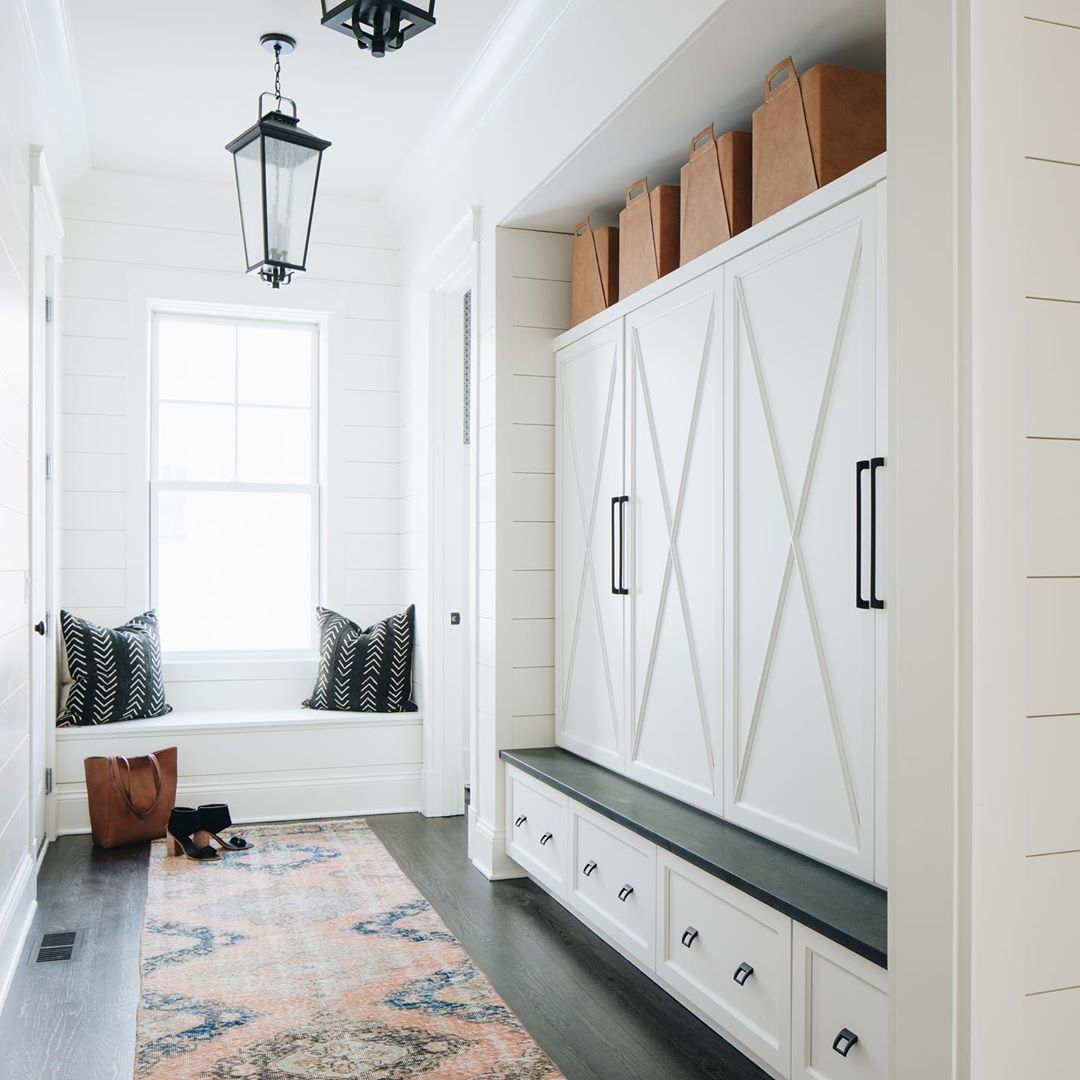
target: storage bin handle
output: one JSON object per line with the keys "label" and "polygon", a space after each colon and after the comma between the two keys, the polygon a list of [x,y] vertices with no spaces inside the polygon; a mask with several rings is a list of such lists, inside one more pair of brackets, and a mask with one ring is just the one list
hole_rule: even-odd
{"label": "storage bin handle", "polygon": [[626,204],[628,208],[633,202],[637,201],[643,197],[647,197],[649,192],[647,177],[643,177],[628,186],[626,194]]}
{"label": "storage bin handle", "polygon": [[577,224],[574,231],[576,236],[581,237],[586,235],[590,230],[590,218],[587,217]]}
{"label": "storage bin handle", "polygon": [[[765,75],[764,90],[764,101],[767,102],[791,82],[797,82],[798,77],[791,55],[778,63]],[[782,72],[786,73],[786,78],[777,82],[773,82]]]}
{"label": "storage bin handle", "polygon": [[714,125],[710,124],[694,136],[691,141],[689,153],[691,160],[700,155],[711,143],[715,142]]}

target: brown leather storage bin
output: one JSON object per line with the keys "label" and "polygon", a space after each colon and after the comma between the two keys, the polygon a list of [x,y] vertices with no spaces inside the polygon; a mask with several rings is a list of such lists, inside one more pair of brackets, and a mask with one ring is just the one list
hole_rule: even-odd
{"label": "brown leather storage bin", "polygon": [[779,63],[765,76],[764,101],[753,113],[753,223],[758,222],[886,150],[886,81],[883,75],[827,64],[817,64],[799,77],[790,56]]}
{"label": "brown leather storage bin", "polygon": [[619,297],[624,298],[671,272],[679,266],[680,231],[680,188],[675,185],[661,185],[649,191],[647,179],[643,178],[628,186],[625,207],[619,214],[620,234]]}
{"label": "brown leather storage bin", "polygon": [[688,162],[681,169],[681,261],[683,265],[741,232],[751,224],[752,204],[752,166],[751,133],[729,131],[716,140],[713,125],[708,125],[691,140]]}
{"label": "brown leather storage bin", "polygon": [[615,303],[619,297],[619,230],[611,227],[603,227],[594,231],[587,217],[575,227],[572,257],[571,311],[571,326],[575,326]]}

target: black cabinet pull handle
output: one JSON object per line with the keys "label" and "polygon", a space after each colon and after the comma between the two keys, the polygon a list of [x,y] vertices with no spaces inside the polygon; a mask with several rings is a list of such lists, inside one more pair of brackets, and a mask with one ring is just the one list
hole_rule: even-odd
{"label": "black cabinet pull handle", "polygon": [[36,623],[33,628],[35,632],[40,636],[45,636],[47,629],[45,621],[42,620]]}
{"label": "black cabinet pull handle", "polygon": [[[629,501],[629,495],[611,497],[611,591],[613,595],[627,595],[629,591],[624,585],[624,517],[621,507]],[[618,541],[616,541],[616,514],[618,514]],[[616,555],[616,543],[619,548]]]}
{"label": "black cabinet pull handle", "polygon": [[843,1027],[834,1040],[832,1045],[832,1049],[843,1057],[847,1057],[851,1049],[859,1040],[858,1035],[853,1032],[849,1029]]}
{"label": "black cabinet pull handle", "polygon": [[878,470],[885,465],[885,459],[881,457],[876,457],[870,460],[870,597],[869,606],[874,609],[881,609],[885,608],[885,602],[877,596],[877,480]]}
{"label": "black cabinet pull handle", "polygon": [[617,508],[619,504],[617,496],[611,498],[610,534],[611,550],[611,566],[610,570],[611,578],[611,593],[614,595],[619,595],[619,588],[616,578],[616,526],[615,521]]}
{"label": "black cabinet pull handle", "polygon": [[754,968],[746,962],[742,962],[736,970],[733,977],[735,982],[741,986],[745,985],[748,979],[754,973]]}
{"label": "black cabinet pull handle", "polygon": [[684,932],[681,939],[682,944],[689,949],[692,945],[694,941],[698,936],[698,930],[692,927],[688,927]]}
{"label": "black cabinet pull handle", "polygon": [[553,834],[550,832],[546,832],[541,836],[540,841],[541,846],[546,845],[549,841],[553,839]]}
{"label": "black cabinet pull handle", "polygon": [[634,891],[633,886],[626,884],[618,891],[618,896],[619,900],[625,902]]}
{"label": "black cabinet pull handle", "polygon": [[597,863],[590,859],[583,868],[582,872],[584,876],[589,877],[597,868]]}
{"label": "black cabinet pull handle", "polygon": [[870,609],[870,601],[863,598],[862,589],[863,505],[862,498],[862,474],[870,469],[870,462],[868,458],[856,462],[856,606],[860,609]]}
{"label": "black cabinet pull handle", "polygon": [[625,520],[624,507],[629,503],[629,495],[623,495],[618,498],[619,510],[619,541],[618,564],[618,591],[620,595],[629,595],[629,589],[625,586],[624,563],[625,537]]}
{"label": "black cabinet pull handle", "polygon": [[514,822],[515,826],[519,828],[525,824],[528,818],[524,815],[520,815]]}

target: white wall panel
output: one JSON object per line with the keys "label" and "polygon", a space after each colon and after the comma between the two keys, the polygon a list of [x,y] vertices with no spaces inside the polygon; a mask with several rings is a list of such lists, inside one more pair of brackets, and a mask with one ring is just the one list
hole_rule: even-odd
{"label": "white wall panel", "polygon": [[1080,261],[1076,256],[1075,236],[1071,230],[1062,227],[1062,215],[1080,204],[1080,169],[1071,163],[1051,162],[1029,159],[1025,164],[1025,193],[1023,204],[1027,214],[1025,282],[1027,296],[1061,300],[1080,301]]}
{"label": "white wall panel", "polygon": [[1024,362],[1028,375],[1027,461],[1028,595],[1027,719],[1025,723],[1025,768],[1018,788],[1026,813],[1025,917],[1023,927],[1027,961],[1024,976],[1027,1065],[1031,1076],[1065,1076],[1077,1071],[1077,1032],[1080,1016],[1080,942],[1075,901],[1080,892],[1080,812],[1077,808],[1075,766],[1080,750],[1080,560],[1076,549],[1080,531],[1080,417],[1075,406],[1080,394],[1080,270],[1074,224],[1080,192],[1080,137],[1076,123],[1080,92],[1074,73],[1080,56],[1080,5],[1074,0],[1025,0],[1024,47],[1024,189],[1021,196],[1028,222],[1025,289],[1027,299]]}
{"label": "white wall panel", "polygon": [[[395,237],[373,206],[339,200],[320,201],[306,273],[278,294],[244,273],[235,192],[231,187],[94,172],[66,205],[65,269],[60,317],[64,335],[59,485],[62,490],[60,602],[93,619],[114,624],[148,606],[146,562],[149,530],[145,492],[145,420],[139,400],[146,391],[148,310],[150,300],[214,303],[311,312],[327,317],[327,470],[323,478],[327,502],[326,589],[320,601],[366,624],[397,610],[409,599],[400,523],[404,473],[399,396],[403,386],[399,355],[400,258]],[[190,706],[213,702],[213,686],[186,684],[181,695]],[[267,684],[266,702],[282,697],[282,690]]]}
{"label": "white wall panel", "polygon": [[1080,412],[1074,405],[1080,398],[1080,356],[1075,343],[1080,340],[1080,305],[1040,300],[1029,300],[1026,306],[1028,347],[1025,358],[1028,375],[1028,434],[1056,438],[1080,438]]}
{"label": "white wall panel", "polygon": [[1076,899],[1080,894],[1080,851],[1031,857],[1026,860],[1027,936],[1027,966],[1025,988],[1026,993],[1040,993],[1080,986],[1080,921],[1076,917]]}

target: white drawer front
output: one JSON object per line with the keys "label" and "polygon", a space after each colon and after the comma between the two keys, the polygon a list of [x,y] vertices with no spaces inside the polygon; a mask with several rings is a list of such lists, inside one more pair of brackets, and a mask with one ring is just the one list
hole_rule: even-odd
{"label": "white drawer front", "polygon": [[886,1080],[888,1073],[888,1016],[886,971],[803,926],[794,927],[793,1076],[796,1080]]}
{"label": "white drawer front", "polygon": [[572,863],[569,900],[575,911],[601,933],[609,937],[651,968],[654,962],[656,861],[656,845],[577,803],[571,802],[572,842]]}
{"label": "white drawer front", "polygon": [[568,823],[568,801],[565,795],[516,770],[509,769],[507,775],[507,853],[530,873],[561,896],[565,891],[570,846],[570,835]]}
{"label": "white drawer front", "polygon": [[790,1069],[791,971],[791,920],[783,915],[662,850],[658,851],[659,902],[657,976],[708,1018],[785,1077]]}

